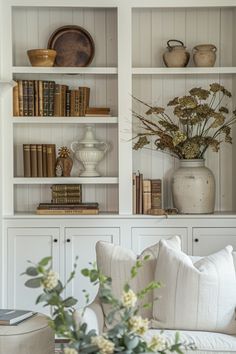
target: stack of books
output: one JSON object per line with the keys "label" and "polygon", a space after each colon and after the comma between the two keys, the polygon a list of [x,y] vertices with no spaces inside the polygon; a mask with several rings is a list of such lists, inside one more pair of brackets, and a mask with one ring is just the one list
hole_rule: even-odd
{"label": "stack of books", "polygon": [[56,148],[55,144],[23,144],[23,153],[24,173],[24,177],[55,177],[56,153]]}
{"label": "stack of books", "polygon": [[22,310],[4,309],[0,309],[0,325],[7,325],[5,326],[15,325],[35,315],[36,313],[37,312]]}
{"label": "stack of books", "polygon": [[52,197],[51,202],[54,204],[72,204],[81,203],[82,201],[82,188],[81,184],[55,184],[57,185],[52,185],[51,190],[52,188]]}
{"label": "stack of books", "polygon": [[77,89],[69,89],[69,85],[58,84],[54,81],[32,80],[17,80],[16,85],[13,89],[13,116],[53,116],[60,117],[71,116],[75,117],[80,116],[110,116],[110,108],[102,107],[89,107],[90,95],[90,88],[81,86]]}
{"label": "stack of books", "polygon": [[36,213],[39,215],[95,215],[99,213],[99,207],[98,203],[78,203],[72,204],[64,203],[66,204],[60,203],[61,204],[55,203],[40,203],[38,207],[37,208]]}
{"label": "stack of books", "polygon": [[162,209],[162,183],[161,179],[144,179],[142,173],[137,173],[139,174],[134,173],[133,176],[133,214],[148,214],[148,209]]}

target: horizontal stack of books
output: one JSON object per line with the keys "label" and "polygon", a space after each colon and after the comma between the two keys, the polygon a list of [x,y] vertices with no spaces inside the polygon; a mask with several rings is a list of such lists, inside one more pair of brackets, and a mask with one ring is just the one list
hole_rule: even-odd
{"label": "horizontal stack of books", "polygon": [[52,195],[51,202],[54,204],[59,204],[63,203],[64,206],[64,204],[81,203],[82,201],[82,188],[81,184],[59,184],[61,185],[55,184],[57,185],[52,185],[51,190],[52,188]]}
{"label": "horizontal stack of books", "polygon": [[153,209],[162,209],[162,183],[161,179],[143,179],[143,173],[137,173],[139,174],[134,173],[133,176],[133,214],[148,214],[148,210]]}
{"label": "horizontal stack of books", "polygon": [[56,153],[56,148],[55,144],[23,144],[23,151],[24,173],[24,177],[55,177]]}
{"label": "horizontal stack of books", "polygon": [[82,203],[82,186],[79,184],[59,184],[61,185],[56,184],[51,186],[52,192],[52,196],[51,203],[40,203],[37,209],[37,214],[42,215],[64,215],[62,214],[69,215],[95,215],[99,213],[99,203]]}
{"label": "horizontal stack of books", "polygon": [[80,87],[77,89],[70,89],[68,85],[58,84],[54,81],[32,80],[17,80],[16,85],[13,89],[13,116],[51,116],[62,117],[71,116],[75,117],[88,116],[110,116],[110,109],[105,107],[89,107],[90,95],[90,87]]}

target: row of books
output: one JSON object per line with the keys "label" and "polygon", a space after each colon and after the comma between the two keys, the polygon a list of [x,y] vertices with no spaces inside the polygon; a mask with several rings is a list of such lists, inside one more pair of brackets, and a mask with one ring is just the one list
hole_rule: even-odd
{"label": "row of books", "polygon": [[23,144],[23,155],[24,173],[24,177],[55,177],[56,153],[56,148],[55,144]]}
{"label": "row of books", "polygon": [[133,176],[133,214],[148,214],[148,210],[153,209],[162,209],[162,181],[159,179],[144,179],[142,173],[137,173],[139,174],[134,173]]}
{"label": "row of books", "polygon": [[69,89],[68,85],[57,84],[55,81],[31,80],[17,80],[16,85],[13,89],[13,116],[55,116],[59,117],[70,116],[110,116],[110,109],[105,107],[89,107],[90,95],[90,88],[81,86],[77,89]]}
{"label": "row of books", "polygon": [[51,191],[52,195],[51,196],[51,200],[52,204],[71,204],[82,203],[82,188],[81,184],[64,184],[60,185],[52,185],[51,187]]}

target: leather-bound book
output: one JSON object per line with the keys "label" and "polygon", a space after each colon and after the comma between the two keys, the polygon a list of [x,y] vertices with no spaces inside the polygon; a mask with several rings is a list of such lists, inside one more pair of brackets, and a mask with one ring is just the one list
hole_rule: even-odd
{"label": "leather-bound book", "polygon": [[151,208],[154,209],[161,209],[162,207],[162,183],[161,179],[155,179],[151,180]]}
{"label": "leather-bound book", "polygon": [[39,177],[43,177],[43,157],[42,148],[42,144],[37,144],[37,176]]}
{"label": "leather-bound book", "polygon": [[43,81],[43,116],[48,116],[49,114],[49,82],[47,81]]}
{"label": "leather-bound book", "polygon": [[140,175],[137,175],[136,178],[136,214],[140,214]]}
{"label": "leather-bound book", "polygon": [[28,116],[28,80],[23,80],[23,116]]}
{"label": "leather-bound book", "polygon": [[34,110],[35,99],[34,95],[35,97],[34,88],[34,81],[30,80],[28,80],[28,116],[33,116],[35,115]]}
{"label": "leather-bound book", "polygon": [[90,93],[90,88],[88,87],[79,87],[79,115],[81,116],[85,116],[87,107],[89,107]]}
{"label": "leather-bound book", "polygon": [[133,198],[133,214],[136,214],[136,173],[133,173],[132,182]]}
{"label": "leather-bound book", "polygon": [[17,82],[15,86],[13,88],[13,116],[17,116],[21,115],[19,113],[19,83]]}
{"label": "leather-bound book", "polygon": [[55,84],[54,102],[54,116],[58,117],[62,116],[61,107],[61,86],[63,86],[59,84]]}
{"label": "leather-bound book", "polygon": [[30,153],[31,169],[31,177],[38,177],[37,172],[37,148],[36,144],[30,144]]}
{"label": "leather-bound book", "polygon": [[43,81],[41,80],[38,81],[39,91],[39,116],[43,116]]}
{"label": "leather-bound book", "polygon": [[80,107],[79,103],[80,95],[79,90],[71,90],[71,94],[70,109],[70,116],[71,116],[75,117],[80,116]]}
{"label": "leather-bound book", "polygon": [[19,106],[19,116],[23,116],[24,115],[23,112],[23,82],[22,80],[18,80],[18,90]]}
{"label": "leather-bound book", "polygon": [[[66,96],[68,88],[68,86],[66,85],[61,85],[61,116],[64,116],[62,117],[66,116]],[[70,109],[69,107],[69,111],[70,113]]]}
{"label": "leather-bound book", "polygon": [[151,180],[145,180],[147,179],[143,180],[143,214],[147,214],[147,212],[151,207]]}
{"label": "leather-bound book", "polygon": [[34,114],[35,116],[39,116],[39,82],[40,81],[36,80],[34,82]]}
{"label": "leather-bound book", "polygon": [[82,191],[81,184],[55,184],[54,186],[53,184],[51,188],[53,192],[61,192],[76,191],[80,191],[82,194]]}
{"label": "leather-bound book", "polygon": [[56,157],[56,149],[55,144],[47,144],[47,176],[50,177],[55,177],[55,173]]}
{"label": "leather-bound book", "polygon": [[143,174],[141,173],[139,177],[140,177],[139,180],[140,185],[139,190],[139,213],[142,214],[143,214]]}
{"label": "leather-bound book", "polygon": [[55,87],[55,82],[53,81],[49,81],[48,85],[49,85],[48,91],[49,89],[49,94],[48,111],[48,116],[54,116],[54,103]]}
{"label": "leather-bound book", "polygon": [[71,90],[67,90],[66,93],[66,116],[70,116],[71,108]]}
{"label": "leather-bound book", "polygon": [[42,146],[42,157],[43,173],[43,177],[47,177],[47,146],[48,145],[44,144]]}
{"label": "leather-bound book", "polygon": [[30,145],[28,144],[23,144],[23,155],[24,171],[24,177],[31,177],[31,158]]}

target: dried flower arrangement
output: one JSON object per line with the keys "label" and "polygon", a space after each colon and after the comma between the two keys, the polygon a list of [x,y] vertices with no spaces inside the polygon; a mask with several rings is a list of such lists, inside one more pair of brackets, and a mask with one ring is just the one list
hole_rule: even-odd
{"label": "dried flower arrangement", "polygon": [[207,149],[211,147],[213,151],[218,152],[221,142],[232,143],[231,132],[231,127],[236,121],[236,110],[233,111],[231,117],[228,116],[230,112],[223,102],[225,98],[230,98],[231,94],[226,88],[218,83],[211,83],[208,90],[201,88],[193,88],[189,91],[189,95],[174,98],[166,105],[173,107],[173,113],[174,117],[170,116],[163,107],[152,106],[134,97],[135,100],[148,108],[145,114],[140,114],[134,111],[132,115],[141,122],[142,131],[137,134],[133,139],[138,139],[133,147],[136,150],[140,149],[149,144],[151,139],[154,138],[154,143],[157,150],[167,151],[180,159],[202,159]]}

